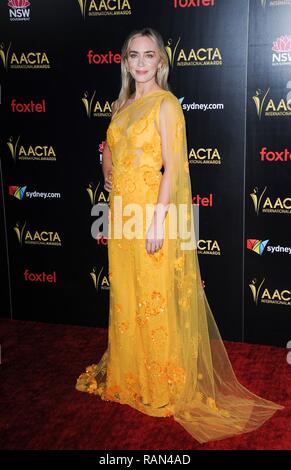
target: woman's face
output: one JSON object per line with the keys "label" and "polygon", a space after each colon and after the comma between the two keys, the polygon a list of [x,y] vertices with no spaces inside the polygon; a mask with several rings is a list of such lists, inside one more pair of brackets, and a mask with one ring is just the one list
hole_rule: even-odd
{"label": "woman's face", "polygon": [[158,50],[156,45],[149,37],[145,36],[139,36],[130,41],[128,52],[128,57],[125,61],[128,70],[136,82],[143,83],[150,81],[155,78],[158,66],[161,61]]}

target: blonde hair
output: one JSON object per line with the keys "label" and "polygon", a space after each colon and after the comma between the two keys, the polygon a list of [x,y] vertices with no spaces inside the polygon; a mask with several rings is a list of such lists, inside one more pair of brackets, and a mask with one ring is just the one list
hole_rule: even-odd
{"label": "blonde hair", "polygon": [[169,66],[169,62],[168,55],[164,46],[163,39],[159,32],[149,27],[147,27],[140,30],[134,30],[128,35],[121,49],[121,89],[118,97],[114,102],[112,115],[115,114],[135,91],[135,81],[128,70],[127,72],[125,61],[128,57],[128,52],[130,43],[135,37],[142,36],[148,36],[156,44],[160,56],[161,66],[157,68],[156,79],[157,84],[164,90],[171,90],[168,84]]}

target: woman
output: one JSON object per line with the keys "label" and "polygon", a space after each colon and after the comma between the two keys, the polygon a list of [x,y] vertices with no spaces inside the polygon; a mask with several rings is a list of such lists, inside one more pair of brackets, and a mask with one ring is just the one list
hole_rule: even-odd
{"label": "woman", "polygon": [[108,242],[110,289],[110,306],[108,347],[99,363],[93,364],[78,378],[76,386],[78,390],[100,395],[102,399],[127,404],[148,415],[161,417],[172,416],[199,442],[220,439],[253,430],[283,407],[255,395],[239,384],[230,363],[202,286],[194,235],[190,181],[184,116],[179,101],[169,90],[167,83],[169,69],[167,55],[161,36],[150,27],[131,33],[126,40],[121,55],[122,87],[118,99],[114,102],[112,119],[107,131],[107,143],[103,151],[105,187],[110,193],[110,234]]}

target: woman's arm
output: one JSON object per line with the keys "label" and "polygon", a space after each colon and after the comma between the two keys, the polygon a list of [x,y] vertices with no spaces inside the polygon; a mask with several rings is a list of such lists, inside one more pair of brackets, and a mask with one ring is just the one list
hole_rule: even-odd
{"label": "woman's arm", "polygon": [[[153,253],[161,248],[163,244],[164,234],[164,230],[163,223],[166,216],[170,199],[170,181],[171,183],[170,174],[170,156],[168,147],[169,125],[167,121],[169,110],[162,101],[160,108],[160,114],[159,118],[161,143],[162,147],[162,156],[164,172],[161,178],[157,202],[154,212],[152,221],[147,233],[146,246],[147,253]],[[174,128],[171,132],[175,132]]]}
{"label": "woman's arm", "polygon": [[[104,180],[104,187],[109,193],[112,189],[112,184],[111,180],[112,174],[112,161],[111,152],[107,142],[106,140],[105,142],[102,154],[102,169]],[[116,108],[116,105],[115,100],[112,104],[112,114],[114,113]]]}
{"label": "woman's arm", "polygon": [[112,172],[112,162],[111,153],[108,145],[106,141],[105,143],[102,154],[102,169],[104,180],[104,187],[106,191],[110,192],[112,188],[111,178]]}

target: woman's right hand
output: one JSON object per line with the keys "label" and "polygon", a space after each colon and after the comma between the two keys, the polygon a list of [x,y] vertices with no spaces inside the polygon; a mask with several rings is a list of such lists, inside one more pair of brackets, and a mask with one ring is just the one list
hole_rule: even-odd
{"label": "woman's right hand", "polygon": [[112,188],[112,171],[109,171],[105,177],[105,180],[104,187],[106,191],[111,192]]}

